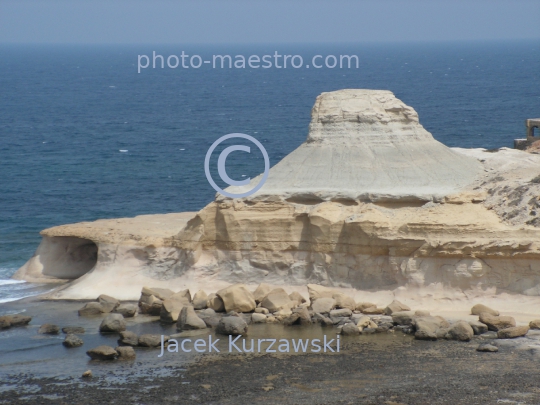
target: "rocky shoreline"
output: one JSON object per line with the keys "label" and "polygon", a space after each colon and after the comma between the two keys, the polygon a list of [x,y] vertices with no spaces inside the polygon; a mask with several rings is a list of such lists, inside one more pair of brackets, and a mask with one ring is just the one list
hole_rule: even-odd
{"label": "rocky shoreline", "polygon": [[[478,320],[448,320],[421,309],[414,310],[396,299],[383,308],[369,302],[357,302],[350,296],[330,288],[312,284],[306,286],[310,296],[306,299],[299,292],[288,293],[281,288],[273,288],[266,284],[261,284],[252,292],[243,284],[235,284],[210,294],[201,290],[192,295],[188,289],[177,292],[167,289],[143,287],[138,304],[123,303],[108,295],[100,295],[96,301],[86,303],[78,311],[79,316],[100,321],[99,332],[105,335],[118,334],[118,343],[116,347],[101,345],[87,350],[86,354],[93,360],[133,360],[137,357],[135,348],[161,348],[162,352],[186,338],[197,335],[197,331],[213,330],[216,335],[249,336],[250,325],[267,323],[292,327],[305,327],[318,325],[344,337],[401,333],[413,336],[417,340],[435,341],[444,339],[464,342],[479,339],[476,351],[494,352],[499,351],[495,341],[526,336],[530,329],[540,330],[540,319],[532,319],[528,325],[517,325],[516,320],[482,304],[476,304],[471,309],[471,315],[478,316]],[[62,331],[66,336],[62,344],[68,349],[84,345],[84,327],[70,325],[42,324],[37,333],[42,334],[57,335]],[[176,324],[176,334],[147,333],[140,335],[128,330],[129,319],[138,316],[163,324]],[[8,315],[0,317],[1,330],[30,324],[32,317],[20,315]],[[91,376],[90,370],[85,376]]]}

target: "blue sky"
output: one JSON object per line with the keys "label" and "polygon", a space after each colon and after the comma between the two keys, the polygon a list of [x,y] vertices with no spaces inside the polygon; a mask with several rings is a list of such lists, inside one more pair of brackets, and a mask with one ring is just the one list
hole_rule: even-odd
{"label": "blue sky", "polygon": [[272,0],[228,1],[224,0],[132,1],[46,0],[0,0],[0,43],[73,43],[112,44],[171,43],[306,43],[426,41],[493,40],[540,39],[540,0],[492,0],[486,1],[390,0],[364,1]]}

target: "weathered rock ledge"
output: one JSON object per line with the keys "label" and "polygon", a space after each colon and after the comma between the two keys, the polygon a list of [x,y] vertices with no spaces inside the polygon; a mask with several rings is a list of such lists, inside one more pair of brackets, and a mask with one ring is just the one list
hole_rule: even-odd
{"label": "weathered rock ledge", "polygon": [[[408,296],[414,299],[447,300],[469,306],[476,297],[493,298],[512,295],[517,307],[539,303],[540,285],[540,183],[534,180],[540,173],[540,156],[505,148],[495,151],[448,148],[436,141],[420,124],[415,111],[386,91],[344,90],[320,95],[315,105],[307,141],[271,169],[267,183],[259,192],[245,199],[233,200],[220,197],[197,213],[153,215],[59,226],[42,231],[43,240],[34,257],[16,273],[15,278],[36,281],[65,279],[71,281],[53,293],[49,298],[66,299],[90,299],[104,293],[123,299],[137,299],[142,286],[197,290],[201,288],[217,290],[237,281],[254,286],[263,282],[292,291],[291,286],[312,283],[344,288],[354,297],[359,291],[385,295],[383,301],[393,296]],[[243,190],[231,187],[231,193]]]}

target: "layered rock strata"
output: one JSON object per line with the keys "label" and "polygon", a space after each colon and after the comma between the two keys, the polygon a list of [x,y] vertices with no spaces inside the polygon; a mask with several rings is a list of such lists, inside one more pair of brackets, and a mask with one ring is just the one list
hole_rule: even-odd
{"label": "layered rock strata", "polygon": [[[16,278],[36,281],[66,279],[72,281],[51,294],[51,298],[92,298],[103,293],[123,299],[137,299],[142,286],[197,290],[201,288],[217,290],[238,282],[255,285],[264,282],[292,291],[291,286],[313,283],[348,289],[353,296],[369,291],[387,291],[396,296],[405,294],[431,296],[437,299],[467,300],[480,295],[496,297],[504,293],[540,296],[540,218],[540,181],[534,180],[540,173],[540,156],[521,151],[504,149],[498,151],[451,149],[436,141],[420,124],[416,112],[387,91],[344,90],[320,95],[313,109],[307,141],[272,168],[266,184],[253,196],[236,200],[220,197],[197,213],[168,214],[59,226],[42,231],[43,241],[34,257],[16,274]],[[235,193],[250,189],[246,186],[228,188]]]}

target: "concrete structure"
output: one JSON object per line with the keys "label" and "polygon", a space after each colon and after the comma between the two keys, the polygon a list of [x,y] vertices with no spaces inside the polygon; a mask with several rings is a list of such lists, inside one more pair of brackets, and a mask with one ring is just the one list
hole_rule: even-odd
{"label": "concrete structure", "polygon": [[534,142],[540,139],[540,133],[535,138],[534,133],[534,129],[537,128],[537,131],[540,131],[540,118],[534,119],[526,119],[525,124],[527,129],[526,138],[514,139],[514,149],[525,150]]}
{"label": "concrete structure", "polygon": [[526,120],[527,134],[527,139],[530,141],[534,141],[540,138],[540,134],[538,134],[538,136],[535,140],[534,133],[534,128],[540,129],[540,118],[535,118],[537,119],[528,119]]}

